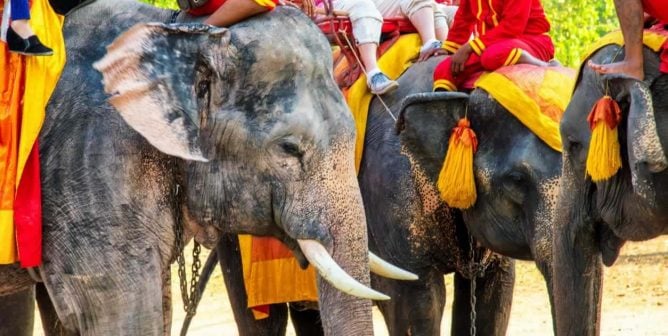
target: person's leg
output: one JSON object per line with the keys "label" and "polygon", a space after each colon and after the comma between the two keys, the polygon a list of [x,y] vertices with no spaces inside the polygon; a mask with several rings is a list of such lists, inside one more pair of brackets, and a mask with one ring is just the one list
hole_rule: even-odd
{"label": "person's leg", "polygon": [[377,60],[377,50],[382,28],[382,16],[371,0],[337,0],[333,3],[334,9],[348,12],[349,17],[352,24],[354,37],[356,41],[359,54],[367,76],[367,84],[372,93],[377,94],[384,94],[398,87],[398,83],[390,79],[378,69]]}
{"label": "person's leg", "polygon": [[[416,29],[420,37],[423,44],[420,50],[418,61],[423,61],[432,56],[441,49],[441,41],[437,40],[435,30],[433,0],[398,0],[397,4],[399,7],[401,15],[407,17]],[[384,17],[386,17],[385,13],[381,10]]]}
{"label": "person's leg", "polygon": [[435,3],[433,5],[434,15],[435,37],[438,40],[442,42],[446,40],[449,29],[449,27],[446,14],[444,12],[444,8],[447,7],[441,4]]}
{"label": "person's leg", "polygon": [[34,34],[29,24],[30,16],[28,0],[10,0],[11,10],[11,21],[10,25],[13,31],[17,33],[21,38],[26,39]]}
{"label": "person's leg", "polygon": [[456,76],[453,76],[451,69],[451,57],[446,58],[438,64],[434,71],[434,78],[433,91],[461,91],[464,89],[464,85],[471,76],[479,72],[484,70],[481,64],[481,58],[472,52],[464,66],[464,70]]}
{"label": "person's leg", "polygon": [[543,35],[529,36],[524,36],[520,39],[511,39],[495,43],[487,47],[481,54],[481,63],[483,68],[488,71],[493,71],[503,66],[507,66],[517,64],[529,64],[537,66],[551,66],[559,63],[550,61],[553,56],[554,50],[551,40],[548,36]]}
{"label": "person's leg", "polygon": [[202,23],[220,27],[227,27],[250,17],[270,11],[275,5],[275,3],[268,1],[266,5],[253,0],[227,0],[210,16]]}
{"label": "person's leg", "polygon": [[614,1],[625,44],[624,48],[625,52],[624,61],[607,64],[597,64],[590,61],[587,63],[592,69],[602,74],[613,73],[620,73],[625,74],[640,80],[644,80],[643,59],[643,43],[642,39],[643,31],[644,12],[641,0],[616,0]]}

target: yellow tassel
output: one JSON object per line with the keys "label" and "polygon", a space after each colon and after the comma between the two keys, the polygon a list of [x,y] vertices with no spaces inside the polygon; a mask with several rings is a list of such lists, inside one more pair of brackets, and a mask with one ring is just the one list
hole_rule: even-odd
{"label": "yellow tassel", "polygon": [[591,177],[594,182],[606,180],[614,176],[621,167],[621,158],[617,127],[621,118],[621,111],[619,105],[611,97],[606,95],[595,104],[587,119],[589,123],[592,134],[586,164],[587,172]]}
{"label": "yellow tassel", "polygon": [[449,145],[444,163],[438,178],[437,185],[442,199],[451,207],[462,209],[466,209],[472,206],[475,202],[477,197],[473,170],[473,155],[477,149],[477,142],[476,135],[470,127],[470,121],[466,118],[462,118],[454,129],[449,141]]}

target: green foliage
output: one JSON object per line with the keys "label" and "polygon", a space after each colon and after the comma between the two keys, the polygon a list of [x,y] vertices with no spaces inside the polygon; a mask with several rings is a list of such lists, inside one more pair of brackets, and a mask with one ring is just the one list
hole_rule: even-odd
{"label": "green foliage", "polygon": [[173,9],[178,9],[178,7],[177,0],[139,0],[142,2],[153,5],[159,7]]}
{"label": "green foliage", "polygon": [[619,29],[619,25],[616,14],[614,5],[612,0],[601,0],[597,1],[585,0],[543,0],[542,3],[552,26],[551,35],[555,45],[557,59],[565,65],[571,67],[580,66],[581,58],[591,44],[600,37],[611,31]]}

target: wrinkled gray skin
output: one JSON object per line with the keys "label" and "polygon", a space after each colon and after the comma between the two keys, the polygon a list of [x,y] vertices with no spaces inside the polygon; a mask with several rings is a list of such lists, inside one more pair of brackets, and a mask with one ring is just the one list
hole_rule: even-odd
{"label": "wrinkled gray skin", "polygon": [[[478,149],[474,157],[474,170],[477,193],[477,200],[473,207],[463,211],[463,219],[466,227],[481,245],[503,255],[517,259],[533,260],[546,279],[548,292],[551,288],[551,221],[558,191],[558,181],[561,165],[561,155],[549,147],[485,92],[481,89],[476,89],[471,94],[438,92],[415,95],[407,98],[398,122],[403,153],[410,158],[412,173],[417,185],[421,187],[420,201],[423,209],[431,209],[438,215],[437,208],[442,207],[435,185],[447,151],[449,138],[459,119],[464,117],[468,103],[468,117],[479,141]],[[447,263],[433,258],[442,256],[437,252],[440,247],[436,242],[443,237],[429,236],[429,229],[420,228],[418,222],[407,228],[378,225],[384,221],[368,216],[371,249],[379,248],[381,257],[401,255],[404,263],[388,258],[409,270],[416,271],[429,268],[428,264],[419,264],[429,259],[434,265],[440,266]],[[380,238],[388,236],[387,232],[409,236],[408,241],[403,240],[404,246],[382,244]],[[373,284],[394,296],[392,302],[380,306],[400,306],[397,294],[378,284]],[[367,184],[362,179],[361,186],[368,215],[370,206],[367,202]],[[405,296],[405,300],[415,300],[416,292]],[[383,169],[384,175],[389,175],[397,169]],[[512,278],[501,280],[511,282],[503,285],[512,289]],[[397,288],[408,288],[409,284],[396,284]],[[457,225],[464,225],[456,215]],[[439,232],[448,232],[445,227]],[[405,263],[407,259],[411,262],[410,266]],[[369,166],[374,161],[366,161]]]}
{"label": "wrinkled gray skin", "polygon": [[[619,77],[603,77],[584,67],[573,96],[561,122],[561,131],[563,142],[563,173],[554,231],[554,284],[557,335],[600,335],[600,310],[603,272],[602,263],[610,267],[617,258],[622,244],[628,240],[636,241],[649,239],[668,233],[668,174],[664,150],[668,145],[668,75],[658,73],[658,56],[645,48],[645,83]],[[622,161],[622,169],[608,181],[593,183],[589,177],[585,178],[585,168],[591,133],[586,119],[593,105],[605,92],[605,79],[609,79],[610,95],[621,104],[623,120],[618,127]],[[615,45],[598,50],[591,58],[595,63],[603,64],[612,62],[619,49]],[[624,53],[618,53],[617,60],[621,59]]]}
{"label": "wrinkled gray skin", "polygon": [[[441,335],[440,327],[445,300],[444,274],[455,272],[454,312],[452,318],[452,335],[469,335],[470,317],[470,282],[461,275],[469,261],[469,247],[468,234],[460,213],[449,208],[442,202],[423,171],[415,169],[415,157],[407,152],[396,133],[395,123],[377,98],[372,101],[369,112],[363,157],[359,174],[359,179],[365,206],[369,236],[369,248],[382,258],[419,276],[419,280],[410,282],[393,280],[372,276],[372,284],[392,297],[390,301],[378,303],[391,335]],[[505,335],[511,304],[514,279],[514,268],[511,260],[494,255],[491,265],[483,278],[477,280],[477,331],[479,335]],[[433,69],[442,58],[434,58],[427,62],[414,64],[399,79],[400,88],[393,93],[382,97],[395,116],[399,115],[404,98],[412,94],[431,91]],[[449,133],[444,124],[442,133],[429,131],[422,135],[434,140]]]}
{"label": "wrinkled gray skin", "polygon": [[[451,210],[440,201],[431,183],[425,179],[424,173],[413,170],[406,152],[402,153],[400,142],[396,134],[394,121],[376,98],[370,107],[364,151],[359,178],[366,211],[370,243],[369,247],[382,258],[419,275],[418,281],[397,281],[372,275],[372,284],[391,294],[392,300],[377,303],[384,316],[391,335],[441,335],[440,327],[445,301],[443,274],[462,271],[468,260],[468,234],[459,212]],[[477,280],[477,330],[480,335],[505,335],[511,306],[514,272],[512,261],[495,255],[484,277]],[[228,242],[219,244],[217,251],[240,335],[284,335],[287,317],[285,304],[272,305],[270,318],[255,321],[246,306],[243,280],[238,276],[240,268],[238,246],[235,250],[236,237],[224,237]],[[396,115],[400,114],[403,98],[410,94],[429,91],[431,86],[431,74],[438,60],[434,59],[428,62],[415,64],[401,76],[399,91],[382,97]],[[452,336],[469,334],[470,322],[470,282],[456,272]],[[313,327],[312,320],[296,315],[291,309],[291,317],[298,335],[316,335],[318,331]],[[429,133],[429,138],[440,139],[438,133]],[[554,155],[558,162],[560,156]]]}
{"label": "wrinkled gray skin", "polygon": [[[322,243],[342,268],[363,284],[369,284],[365,220],[352,157],[355,133],[352,120],[331,74],[331,56],[328,43],[307,17],[293,9],[283,8],[235,26],[230,30],[199,26],[144,25],[127,33],[106,52],[105,47],[129,27],[142,22],[168,22],[173,12],[125,0],[97,2],[72,13],[66,18],[67,64],[48,107],[41,139],[44,236],[44,263],[40,271],[60,319],[67,329],[86,335],[145,335],[170,334],[169,268],[174,242],[174,225],[182,222],[204,245],[213,246],[220,232],[241,232],[279,237],[305,263],[295,239],[313,239]],[[325,333],[332,335],[372,335],[371,302],[345,295],[319,279],[318,283]],[[91,66],[107,54],[97,67],[106,73],[108,96],[102,88],[102,75]],[[21,278],[23,273],[2,272],[0,289],[8,284],[5,277]],[[109,104],[110,100],[125,119]]]}

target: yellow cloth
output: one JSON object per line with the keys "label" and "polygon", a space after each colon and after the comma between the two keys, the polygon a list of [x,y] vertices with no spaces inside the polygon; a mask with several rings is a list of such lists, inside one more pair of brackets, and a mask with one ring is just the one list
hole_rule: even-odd
{"label": "yellow cloth", "polygon": [[[407,34],[400,37],[378,60],[378,66],[390,79],[395,80],[401,76],[412,64],[412,60],[416,58],[419,53],[421,42],[418,34]],[[362,157],[369,106],[373,96],[368,89],[366,81],[366,76],[362,75],[350,88],[347,93],[346,100],[355,120],[357,136],[356,141],[355,158],[356,170],[359,172],[360,165]]]}
{"label": "yellow cloth", "polygon": [[[590,47],[587,52],[583,54],[581,61],[583,62],[602,47],[612,44],[620,45],[624,45],[624,39],[621,31],[614,31],[605,35],[593,44]],[[668,38],[665,34],[661,34],[655,31],[645,30],[643,36],[643,44],[655,52],[658,52]]]}
{"label": "yellow cloth", "polygon": [[239,242],[242,261],[244,281],[247,294],[248,306],[252,311],[256,319],[262,319],[268,317],[265,310],[252,308],[271,304],[299,301],[318,301],[315,271],[311,265],[305,270],[301,269],[292,252],[279,241],[269,237],[256,237],[248,235],[239,235]]}
{"label": "yellow cloth", "polygon": [[[0,41],[0,115],[0,186],[0,264],[13,263],[17,260],[13,218],[13,204],[14,196],[22,175],[24,167],[42,126],[47,102],[56,84],[66,60],[64,40],[62,34],[63,17],[56,15],[47,0],[33,0],[31,8],[30,26],[43,43],[54,50],[54,56],[36,57],[26,57],[8,52],[6,43]],[[24,73],[24,86],[21,85],[21,78]],[[18,111],[22,111],[20,126]],[[0,12],[4,4],[0,3]],[[20,91],[25,87],[25,92]]]}
{"label": "yellow cloth", "polygon": [[571,96],[576,74],[573,69],[558,67],[538,67],[530,65],[522,64],[507,67],[503,67],[494,72],[482,75],[476,82],[474,86],[484,89],[496,100],[537,136],[554,150],[561,152],[562,146],[559,129],[559,122]]}

